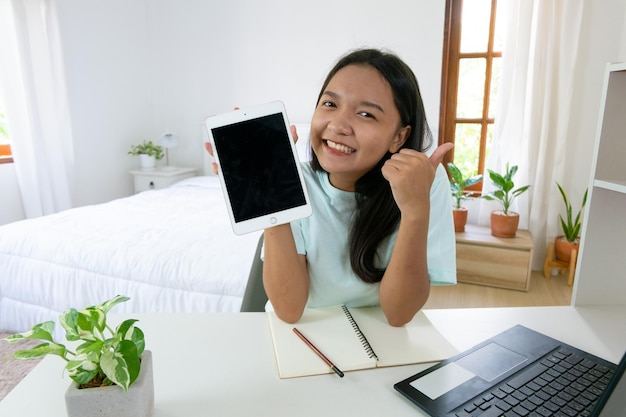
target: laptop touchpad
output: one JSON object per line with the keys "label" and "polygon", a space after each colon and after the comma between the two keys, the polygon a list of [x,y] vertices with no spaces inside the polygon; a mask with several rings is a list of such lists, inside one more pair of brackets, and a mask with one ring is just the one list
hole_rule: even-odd
{"label": "laptop touchpad", "polygon": [[456,361],[455,363],[486,381],[492,381],[503,374],[527,360],[525,357],[501,346],[495,343],[491,343],[483,347]]}

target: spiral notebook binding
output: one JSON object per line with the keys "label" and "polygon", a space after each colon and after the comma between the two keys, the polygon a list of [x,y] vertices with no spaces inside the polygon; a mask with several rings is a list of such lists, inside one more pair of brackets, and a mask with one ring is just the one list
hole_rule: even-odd
{"label": "spiral notebook binding", "polygon": [[342,305],[341,307],[349,321],[353,329],[366,352],[369,358],[375,358],[378,362],[378,357],[371,346],[367,339],[361,330],[350,312],[346,306]]}

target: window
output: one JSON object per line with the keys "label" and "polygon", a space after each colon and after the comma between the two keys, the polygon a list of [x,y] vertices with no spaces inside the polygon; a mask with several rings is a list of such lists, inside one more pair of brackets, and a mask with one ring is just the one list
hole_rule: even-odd
{"label": "window", "polygon": [[0,164],[5,163],[9,163],[13,162],[12,154],[11,149],[8,138],[8,134],[6,126],[6,121],[3,109],[0,106]]}
{"label": "window", "polygon": [[[444,162],[454,162],[466,176],[483,173],[493,135],[493,126],[495,118],[493,112],[496,101],[503,42],[503,28],[500,22],[504,22],[503,10],[498,7],[498,0],[446,0],[443,58],[440,125],[439,137],[441,142],[453,142],[455,146],[454,150],[446,155]],[[481,183],[468,188],[480,191]]]}
{"label": "window", "polygon": [[13,162],[13,160],[10,146],[6,120],[4,109],[0,101],[0,164],[5,163],[9,163]]}

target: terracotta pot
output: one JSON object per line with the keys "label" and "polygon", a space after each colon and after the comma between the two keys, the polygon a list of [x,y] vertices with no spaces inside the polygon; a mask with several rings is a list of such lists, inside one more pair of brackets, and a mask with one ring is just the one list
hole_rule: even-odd
{"label": "terracotta pot", "polygon": [[567,263],[569,263],[571,258],[571,253],[574,248],[578,252],[579,248],[579,244],[578,240],[575,242],[568,242],[564,236],[560,236],[555,239],[555,255],[557,260]]}
{"label": "terracotta pot", "polygon": [[501,211],[493,211],[490,218],[491,232],[493,236],[505,238],[510,238],[515,237],[516,233],[518,229],[519,221],[519,214],[517,213],[509,212],[507,216]]}
{"label": "terracotta pot", "polygon": [[468,210],[464,206],[459,209],[453,209],[453,215],[455,232],[464,232],[465,227],[467,220],[468,214]]}

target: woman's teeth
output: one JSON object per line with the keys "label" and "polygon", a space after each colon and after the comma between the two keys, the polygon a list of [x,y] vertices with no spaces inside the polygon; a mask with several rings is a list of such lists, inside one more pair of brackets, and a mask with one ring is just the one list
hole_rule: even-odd
{"label": "woman's teeth", "polygon": [[349,154],[355,152],[355,149],[349,147],[345,145],[334,142],[330,140],[327,140],[327,145],[331,148],[339,151],[343,153]]}

